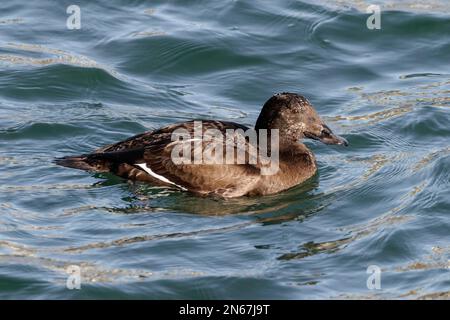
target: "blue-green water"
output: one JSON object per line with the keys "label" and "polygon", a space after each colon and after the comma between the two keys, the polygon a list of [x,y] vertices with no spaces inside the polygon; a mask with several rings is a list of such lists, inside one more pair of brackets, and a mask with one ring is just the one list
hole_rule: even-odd
{"label": "blue-green water", "polygon": [[[369,30],[366,26],[368,4],[361,1],[116,1],[14,1],[0,3],[0,298],[190,298],[201,299],[226,298],[450,298],[450,201],[449,163],[450,157],[450,4],[447,0],[423,1],[381,1],[381,30]],[[277,195],[229,200],[203,199],[184,193],[130,183],[109,175],[95,175],[54,165],[53,157],[83,153],[149,129],[192,118],[217,118],[252,125],[266,99],[278,91],[293,91],[307,96],[332,129],[349,140],[349,148],[329,147],[312,141],[306,142],[318,159],[319,175],[304,185]],[[77,3],[81,9],[81,30],[66,29],[66,7]],[[74,265],[81,267],[81,290],[66,289],[67,266]],[[370,264],[381,268],[381,289],[369,290],[366,284]]]}

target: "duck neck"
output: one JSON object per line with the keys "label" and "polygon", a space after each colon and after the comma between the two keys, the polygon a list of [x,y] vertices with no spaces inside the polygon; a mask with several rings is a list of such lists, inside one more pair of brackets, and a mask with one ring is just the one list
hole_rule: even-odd
{"label": "duck neck", "polygon": [[297,160],[304,162],[307,164],[315,162],[315,158],[313,154],[306,145],[301,142],[290,140],[280,140],[279,150],[280,154],[280,159],[284,159],[289,158]]}
{"label": "duck neck", "polygon": [[258,190],[261,194],[274,193],[290,188],[312,177],[316,173],[317,169],[314,154],[302,143],[281,141],[279,148],[279,156],[278,169],[274,175],[265,175],[261,176],[260,185]]}

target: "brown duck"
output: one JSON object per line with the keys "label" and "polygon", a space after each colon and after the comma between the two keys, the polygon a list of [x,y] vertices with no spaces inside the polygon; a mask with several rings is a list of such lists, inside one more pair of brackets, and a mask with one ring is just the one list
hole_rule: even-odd
{"label": "brown duck", "polygon": [[[299,140],[306,138],[318,140],[326,144],[348,145],[346,140],[334,134],[324,123],[306,98],[295,93],[281,93],[273,96],[265,103],[254,127],[255,133],[268,132],[269,139],[277,129],[278,138],[276,147],[269,145],[266,149],[266,155],[273,155],[277,152],[277,169],[270,174],[264,173],[268,163],[262,161],[263,157],[251,162],[250,150],[261,150],[259,134],[256,143],[243,133],[251,128],[232,122],[205,120],[191,121],[170,125],[157,130],[145,132],[120,142],[103,147],[89,154],[63,157],[55,160],[58,165],[95,172],[109,172],[126,179],[149,182],[153,185],[171,187],[201,195],[212,195],[228,198],[249,195],[264,195],[276,193],[300,184],[314,175],[317,170],[314,154]],[[239,150],[245,148],[245,157],[243,161],[206,163],[193,161],[196,153],[207,151],[214,139],[205,139],[196,142],[195,134],[199,121],[201,125],[200,135],[213,130],[216,134],[233,132],[233,139],[242,138],[243,144],[232,146],[235,152],[231,157],[235,161]],[[173,158],[175,148],[190,146],[199,142],[199,148],[181,149],[189,153],[183,155],[185,162],[180,162]],[[174,133],[180,131],[191,135],[192,139],[182,139],[174,140]],[[218,149],[213,149],[212,155],[219,155]],[[226,151],[225,142],[222,149]]]}

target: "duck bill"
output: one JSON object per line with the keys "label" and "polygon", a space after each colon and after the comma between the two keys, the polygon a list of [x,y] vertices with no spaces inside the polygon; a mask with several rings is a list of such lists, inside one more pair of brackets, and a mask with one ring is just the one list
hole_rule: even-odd
{"label": "duck bill", "polygon": [[319,139],[318,140],[326,144],[340,145],[347,146],[348,146],[348,141],[344,138],[334,134],[332,134],[325,137],[319,137]]}
{"label": "duck bill", "polygon": [[305,136],[312,139],[320,141],[325,144],[332,145],[338,145],[349,146],[348,141],[344,138],[334,134],[335,133],[324,133],[319,135],[315,135],[310,133],[306,133]]}

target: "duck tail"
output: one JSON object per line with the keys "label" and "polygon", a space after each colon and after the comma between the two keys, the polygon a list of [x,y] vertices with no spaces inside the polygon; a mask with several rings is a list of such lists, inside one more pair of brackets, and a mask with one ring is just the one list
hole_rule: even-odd
{"label": "duck tail", "polygon": [[105,161],[100,160],[96,159],[93,159],[92,155],[88,154],[87,155],[69,156],[54,159],[54,163],[61,166],[77,169],[88,171],[97,172],[105,172],[109,171],[109,164]]}

